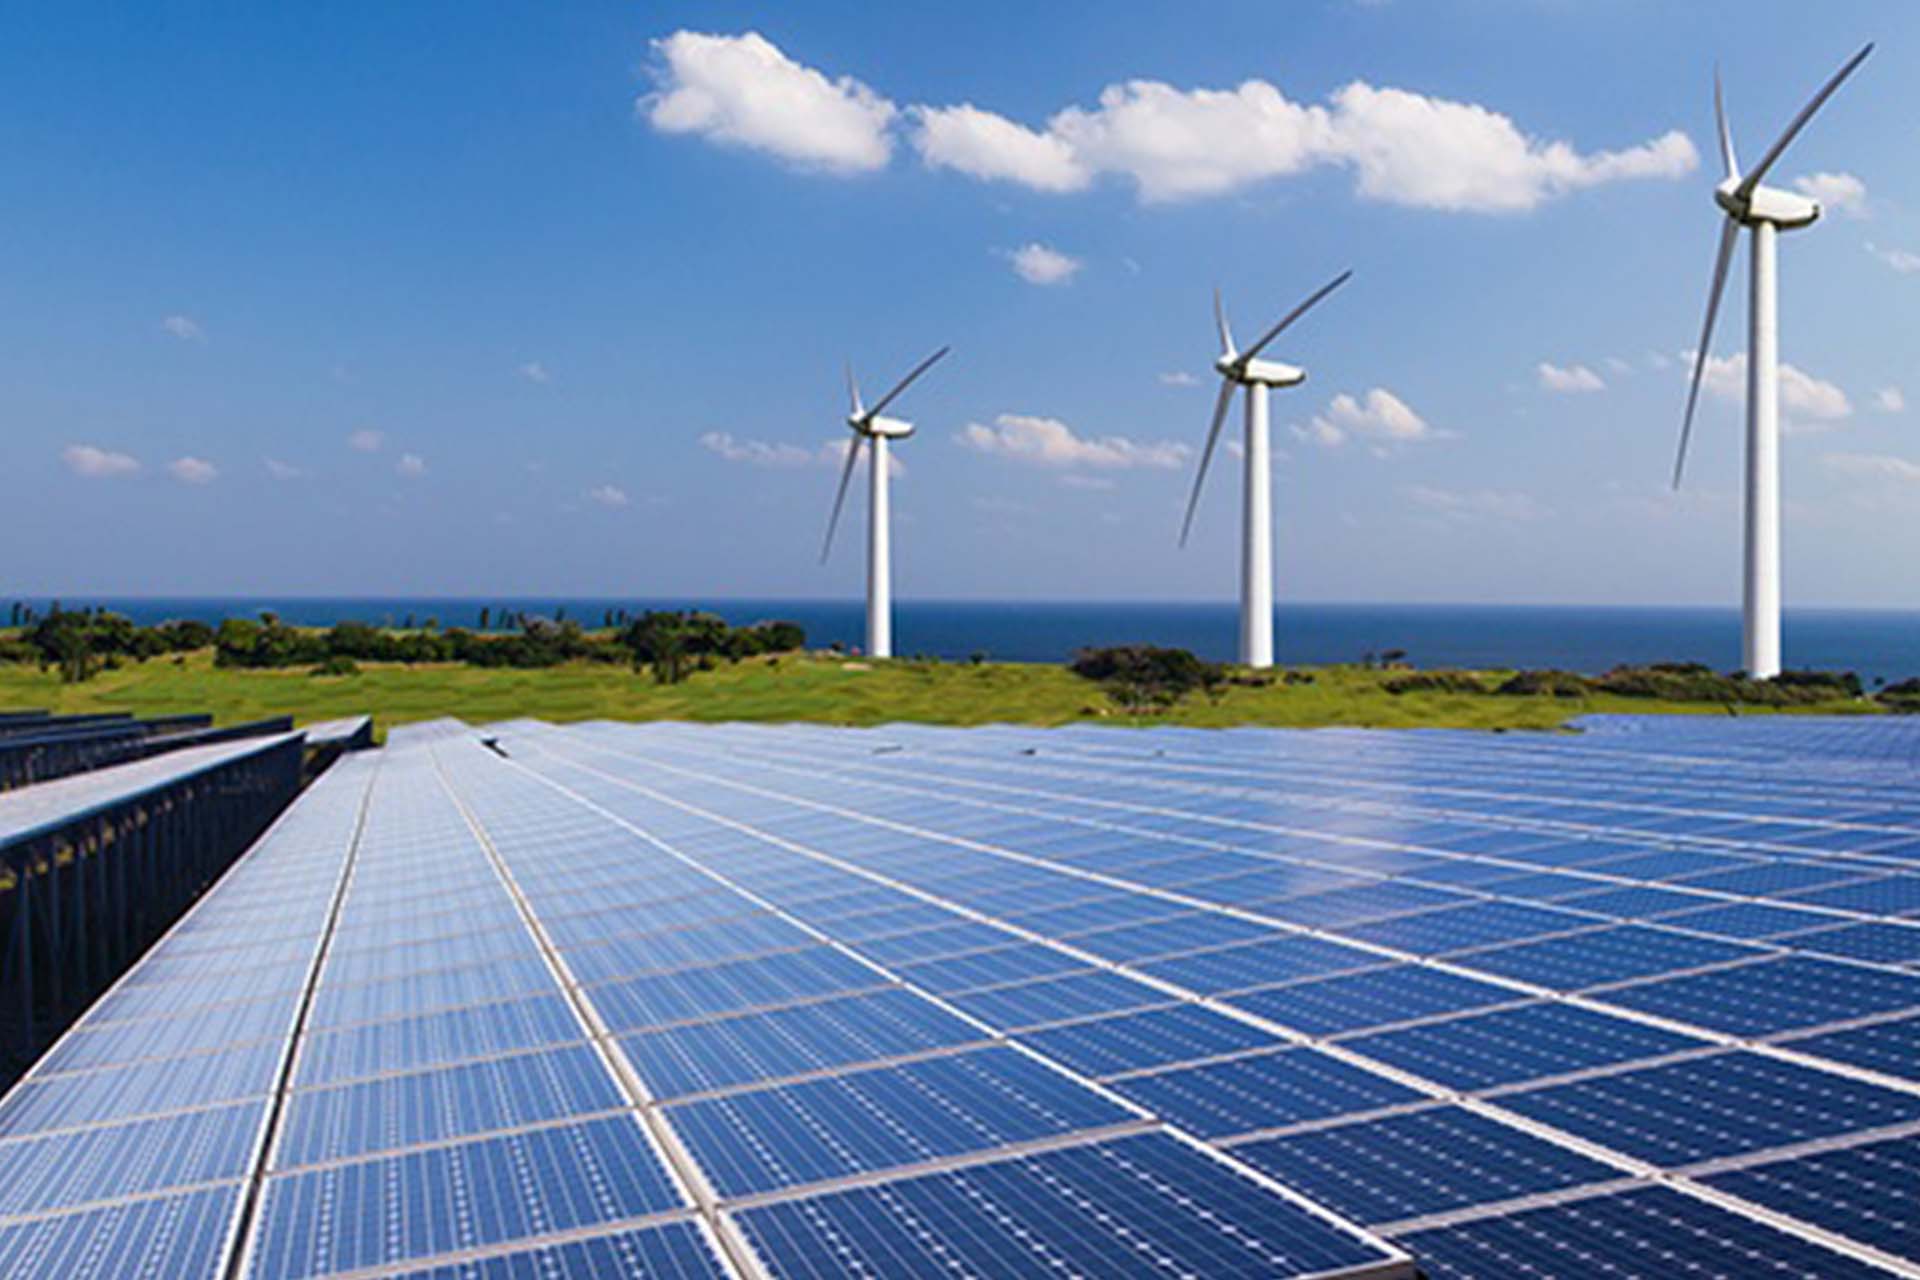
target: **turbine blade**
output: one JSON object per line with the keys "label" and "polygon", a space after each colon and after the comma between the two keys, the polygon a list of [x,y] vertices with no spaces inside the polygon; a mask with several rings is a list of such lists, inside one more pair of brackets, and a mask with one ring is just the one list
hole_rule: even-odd
{"label": "turbine blade", "polygon": [[823,565],[827,559],[852,474],[862,446],[867,437],[857,433],[846,452],[846,462],[842,472],[820,558]]}
{"label": "turbine blade", "polygon": [[1731,179],[1739,176],[1738,164],[1730,134],[1724,104],[1724,96],[1719,68],[1716,66],[1714,75],[1715,107],[1719,143],[1723,161],[1724,178]]}
{"label": "turbine blade", "polygon": [[1242,363],[1250,361],[1275,338],[1310,309],[1346,282],[1352,276],[1352,270],[1347,270],[1317,291],[1285,316],[1239,357]]}
{"label": "turbine blade", "polygon": [[1750,173],[1743,178],[1737,192],[1743,197],[1751,195],[1771,167],[1826,101],[1872,52],[1875,46],[1870,42],[1844,64],[1822,87],[1800,112]]}
{"label": "turbine blade", "polygon": [[1220,291],[1217,285],[1214,290],[1214,312],[1223,355],[1231,358],[1235,353],[1234,346]]}
{"label": "turbine blade", "polygon": [[1722,232],[1701,337],[1696,353],[1672,483],[1676,491],[1680,485],[1705,364],[1708,358],[1712,335],[1740,225],[1731,218],[1726,218]]}
{"label": "turbine blade", "polygon": [[861,394],[849,360],[846,364],[846,377],[850,398],[851,416],[858,418],[864,415]]}
{"label": "turbine blade", "polygon": [[913,382],[948,353],[952,349],[948,346],[944,346],[919,364],[867,411],[863,416],[870,418],[879,414]]}
{"label": "turbine blade", "polygon": [[1216,446],[1227,409],[1236,385],[1232,380],[1223,377],[1209,430],[1183,523],[1179,543],[1183,548],[1186,543],[1210,462]]}

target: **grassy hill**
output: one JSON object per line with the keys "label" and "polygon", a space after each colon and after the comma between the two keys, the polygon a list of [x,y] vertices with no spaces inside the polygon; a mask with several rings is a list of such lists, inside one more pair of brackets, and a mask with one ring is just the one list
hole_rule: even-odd
{"label": "grassy hill", "polygon": [[[207,710],[223,723],[289,713],[303,722],[372,711],[381,726],[447,715],[477,723],[522,716],[564,721],[596,718],[785,721],[867,725],[899,720],[961,725],[1000,722],[1050,724],[1083,721],[1198,725],[1441,727],[1548,729],[1590,712],[1727,714],[1719,704],[1614,696],[1506,696],[1427,689],[1394,694],[1383,686],[1400,673],[1350,666],[1301,668],[1294,681],[1278,680],[1264,687],[1229,686],[1216,702],[1194,693],[1164,716],[1122,717],[1102,688],[1056,665],[1001,663],[865,662],[820,656],[745,659],[664,687],[620,665],[575,662],[544,669],[485,669],[456,664],[363,664],[357,675],[320,677],[299,669],[242,670],[214,668],[210,651],[130,663],[75,685],[26,664],[0,664],[0,709],[42,707],[65,713],[122,709],[143,716]],[[1859,700],[1838,700],[1794,708],[1797,712],[1858,713],[1877,709]]]}

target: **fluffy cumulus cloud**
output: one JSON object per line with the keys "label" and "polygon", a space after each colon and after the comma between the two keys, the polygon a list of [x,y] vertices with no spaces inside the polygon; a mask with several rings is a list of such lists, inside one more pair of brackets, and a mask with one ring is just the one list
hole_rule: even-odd
{"label": "fluffy cumulus cloud", "polygon": [[1062,284],[1072,279],[1085,265],[1082,261],[1044,244],[1032,242],[1005,253],[1015,274],[1028,283],[1043,286]]}
{"label": "fluffy cumulus cloud", "polygon": [[1904,392],[1897,386],[1887,386],[1875,393],[1873,404],[1876,411],[1889,414],[1903,412],[1906,407]]}
{"label": "fluffy cumulus cloud", "polygon": [[682,30],[655,42],[657,91],[642,98],[638,107],[652,126],[662,132],[692,134],[725,144],[766,152],[799,167],[846,175],[884,168],[891,156],[896,106],[850,76],[832,77],[796,62],[755,31],[736,36],[705,34]]}
{"label": "fluffy cumulus cloud", "polygon": [[182,341],[204,341],[205,335],[203,327],[189,316],[182,314],[172,314],[163,318],[160,326],[162,330],[171,336]]}
{"label": "fluffy cumulus cloud", "polygon": [[1404,401],[1384,388],[1372,388],[1361,399],[1345,393],[1335,396],[1324,413],[1313,417],[1303,435],[1329,447],[1340,445],[1350,438],[1362,438],[1386,446],[1427,441],[1440,434]]}
{"label": "fluffy cumulus cloud", "polygon": [[1584,364],[1575,364],[1564,367],[1543,361],[1535,367],[1539,385],[1544,390],[1557,393],[1590,393],[1604,390],[1606,384],[1598,374]]}
{"label": "fluffy cumulus cloud", "polygon": [[405,453],[396,461],[395,472],[405,478],[417,478],[425,475],[427,470],[426,462],[419,454]]}
{"label": "fluffy cumulus cloud", "polygon": [[138,460],[125,453],[103,449],[90,444],[72,444],[62,451],[62,460],[74,474],[91,479],[111,478],[136,473],[140,467]]}
{"label": "fluffy cumulus cloud", "polygon": [[1551,513],[1531,496],[1524,493],[1484,489],[1459,491],[1427,486],[1410,486],[1403,491],[1410,501],[1419,508],[1448,520],[1465,523],[1480,522],[1523,523],[1541,519]]}
{"label": "fluffy cumulus cloud", "polygon": [[361,429],[351,432],[347,437],[347,444],[350,449],[361,452],[377,452],[384,446],[385,440],[383,433],[370,429]]}
{"label": "fluffy cumulus cloud", "polygon": [[1254,78],[1232,88],[1183,88],[1147,78],[1109,85],[1092,106],[1067,105],[1037,128],[971,103],[952,106],[916,105],[904,111],[852,77],[833,78],[793,60],[757,33],[729,36],[682,31],[657,42],[659,88],[640,102],[653,127],[768,152],[797,165],[841,173],[875,171],[889,163],[896,123],[904,118],[908,143],[928,167],[1055,194],[1083,190],[1105,175],[1129,182],[1147,203],[1228,195],[1258,183],[1325,167],[1349,169],[1362,198],[1421,208],[1486,212],[1525,211],[1552,197],[1610,182],[1679,177],[1698,167],[1697,149],[1677,130],[1623,149],[1583,152],[1567,141],[1533,137],[1506,115],[1484,106],[1354,81],[1323,102],[1294,102],[1275,84]]}
{"label": "fluffy cumulus cloud", "polygon": [[169,475],[179,482],[192,485],[204,485],[212,483],[218,476],[218,468],[208,461],[191,456],[184,456],[167,464],[166,469]]}
{"label": "fluffy cumulus cloud", "polygon": [[1175,442],[1138,442],[1123,436],[1085,437],[1077,435],[1066,423],[1053,418],[1016,414],[1000,414],[991,426],[970,423],[958,436],[959,444],[976,451],[1041,466],[1112,469],[1153,468],[1176,469],[1183,465],[1189,452],[1186,446]]}
{"label": "fluffy cumulus cloud", "polygon": [[603,484],[587,490],[586,497],[591,501],[605,508],[616,509],[627,507],[630,503],[630,497],[623,489],[611,484]]}
{"label": "fluffy cumulus cloud", "polygon": [[1889,455],[1850,453],[1827,453],[1820,458],[1824,466],[1842,474],[1868,479],[1891,480],[1909,483],[1920,483],[1920,463],[1905,458]]}
{"label": "fluffy cumulus cloud", "polygon": [[[1813,376],[1790,364],[1782,363],[1779,370],[1779,395],[1790,429],[1805,432],[1832,427],[1852,414],[1853,406],[1844,391],[1834,383]],[[1731,357],[1709,357],[1702,375],[1702,385],[1708,393],[1724,400],[1744,402],[1747,379],[1747,361],[1745,352]],[[1690,369],[1693,357],[1689,352],[1685,362]]]}
{"label": "fluffy cumulus cloud", "polygon": [[1793,185],[1799,192],[1816,200],[1828,211],[1843,213],[1855,218],[1864,218],[1868,214],[1867,191],[1864,182],[1853,174],[1819,172],[1794,179]]}
{"label": "fluffy cumulus cloud", "polygon": [[768,468],[791,468],[805,466],[814,460],[814,453],[790,444],[741,439],[726,431],[710,431],[699,437],[700,446],[729,462]]}

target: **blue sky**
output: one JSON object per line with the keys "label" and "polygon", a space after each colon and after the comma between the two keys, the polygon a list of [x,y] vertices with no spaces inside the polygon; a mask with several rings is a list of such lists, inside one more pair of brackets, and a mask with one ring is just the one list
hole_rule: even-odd
{"label": "blue sky", "polygon": [[[0,593],[847,595],[860,591],[860,505],[825,569],[815,559],[834,484],[846,358],[876,387],[943,342],[956,349],[899,407],[918,427],[895,488],[897,592],[904,597],[1226,599],[1235,592],[1236,457],[1222,457],[1186,551],[1174,539],[1211,403],[1209,290],[1217,281],[1244,336],[1347,266],[1356,276],[1273,350],[1311,378],[1274,398],[1279,595],[1289,600],[1736,603],[1740,416],[1736,365],[1713,366],[1685,492],[1665,487],[1716,235],[1710,75],[1722,63],[1740,153],[1755,158],[1819,82],[1865,39],[1881,46],[1770,177],[1818,184],[1829,216],[1781,240],[1788,606],[1920,603],[1920,5],[1674,4],[1645,0],[1301,0],[1188,6],[930,6],[662,4],[12,6],[0,21],[0,227],[0,462],[9,481]],[[1723,359],[1743,349],[1744,258],[1714,348]]]}

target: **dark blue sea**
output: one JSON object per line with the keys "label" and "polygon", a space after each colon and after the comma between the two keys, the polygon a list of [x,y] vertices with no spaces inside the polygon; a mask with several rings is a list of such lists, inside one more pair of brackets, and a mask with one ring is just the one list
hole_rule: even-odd
{"label": "dark blue sea", "polygon": [[[1418,666],[1552,667],[1591,673],[1624,663],[1687,659],[1727,671],[1739,666],[1739,616],[1735,610],[1717,608],[1303,604],[1277,609],[1276,657],[1286,663],[1345,662],[1399,648]],[[1209,658],[1230,659],[1236,649],[1237,615],[1234,604],[1188,604],[899,601],[895,617],[896,651],[955,659],[981,653],[1002,660],[1060,661],[1082,646],[1138,642],[1184,647]],[[567,617],[598,626],[611,609],[706,607],[736,623],[776,618],[799,622],[816,648],[838,642],[852,649],[863,641],[863,607],[858,600],[507,598],[116,598],[66,599],[65,606],[104,605],[144,623],[173,618],[219,619],[271,610],[293,624],[325,625],[344,619],[395,625],[434,619],[444,626],[475,627],[481,609]],[[1802,610],[1786,614],[1784,645],[1789,666],[1855,671],[1868,680],[1920,676],[1920,611]]]}

